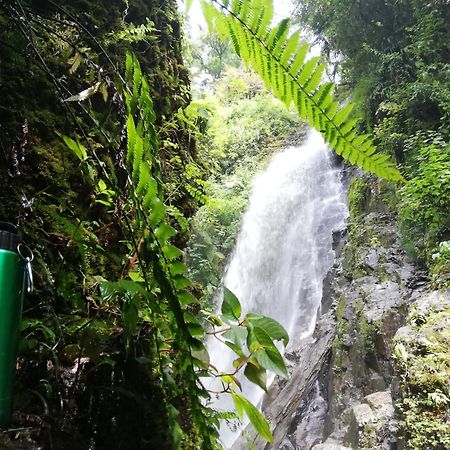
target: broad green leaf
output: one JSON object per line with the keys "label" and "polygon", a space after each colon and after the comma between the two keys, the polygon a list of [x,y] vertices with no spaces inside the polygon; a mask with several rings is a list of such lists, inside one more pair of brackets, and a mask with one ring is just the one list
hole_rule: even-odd
{"label": "broad green leaf", "polygon": [[242,346],[245,342],[247,338],[248,332],[247,328],[243,327],[235,326],[229,330],[223,333],[222,336],[227,339],[228,339],[234,343],[239,346]]}
{"label": "broad green leaf", "polygon": [[169,239],[177,234],[177,231],[171,226],[165,223],[163,223],[157,228],[156,232],[156,236],[159,241],[163,244],[164,243]]}
{"label": "broad green leaf", "polygon": [[251,313],[246,314],[246,320],[256,327],[262,328],[272,339],[278,340],[282,340],[286,347],[289,341],[289,336],[287,332],[282,325],[275,320],[271,318],[264,316]]}
{"label": "broad green leaf", "polygon": [[199,324],[200,324],[200,322],[199,318],[195,316],[195,315],[188,311],[184,311],[183,313],[184,319],[186,323]]}
{"label": "broad green leaf", "polygon": [[194,337],[201,337],[205,335],[205,332],[202,326],[199,324],[188,323],[187,325],[190,335]]}
{"label": "broad green leaf", "polygon": [[244,375],[253,383],[257,385],[267,392],[267,386],[266,388],[267,380],[266,371],[264,368],[256,366],[249,361],[246,366],[244,371]]}
{"label": "broad green leaf", "polygon": [[223,301],[221,309],[223,316],[229,320],[236,320],[238,321],[241,315],[241,306],[239,301],[235,295],[228,289],[225,286],[223,289],[224,296],[223,294]]}
{"label": "broad green leaf", "polygon": [[208,353],[206,349],[202,349],[204,350],[192,350],[191,353],[193,357],[200,361],[201,361],[203,367],[207,368],[209,366],[210,362],[209,354]]}
{"label": "broad green leaf", "polygon": [[163,252],[167,259],[171,260],[175,259],[183,255],[182,251],[176,247],[170,244],[166,244],[163,248]]}
{"label": "broad green leaf", "polygon": [[181,305],[186,306],[193,304],[199,304],[199,300],[191,293],[187,291],[183,291],[179,293],[178,294],[178,299]]}
{"label": "broad green leaf", "polygon": [[282,356],[274,345],[273,347],[263,348],[258,350],[254,352],[254,355],[259,364],[266,369],[271,371],[283,378],[288,379],[288,373]]}
{"label": "broad green leaf", "polygon": [[57,135],[64,141],[66,145],[77,157],[80,161],[85,161],[87,158],[87,152],[84,146],[78,142],[63,134],[56,132]]}
{"label": "broad green leaf", "polygon": [[271,443],[273,438],[270,429],[269,424],[265,418],[259,410],[250,402],[246,398],[241,395],[237,394],[236,392],[232,392],[232,396],[237,412],[242,419],[244,412],[257,432],[266,440]]}
{"label": "broad green leaf", "polygon": [[188,342],[192,352],[194,351],[201,352],[206,350],[204,345],[202,341],[196,338],[192,337],[188,340]]}
{"label": "broad green leaf", "polygon": [[172,278],[172,279],[175,286],[178,290],[181,290],[186,288],[192,285],[192,282],[187,278],[181,275],[177,275]]}
{"label": "broad green leaf", "polygon": [[255,326],[249,331],[247,341],[248,348],[252,351],[256,359],[261,366],[271,371],[284,378],[288,377],[287,369],[282,356],[273,342],[270,336],[261,328]]}
{"label": "broad green leaf", "polygon": [[172,275],[177,275],[185,273],[187,271],[187,267],[186,264],[179,262],[175,262],[169,266],[170,271]]}
{"label": "broad green leaf", "polygon": [[235,352],[238,356],[243,357],[245,357],[245,355],[241,347],[232,342],[228,341],[225,341],[225,345],[226,345]]}

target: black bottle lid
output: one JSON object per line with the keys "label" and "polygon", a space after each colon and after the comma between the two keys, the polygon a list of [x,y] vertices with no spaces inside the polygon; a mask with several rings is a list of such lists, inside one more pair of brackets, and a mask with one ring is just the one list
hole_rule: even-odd
{"label": "black bottle lid", "polygon": [[22,240],[21,234],[17,227],[10,223],[6,222],[0,222],[0,249],[7,250],[18,253],[18,247]]}

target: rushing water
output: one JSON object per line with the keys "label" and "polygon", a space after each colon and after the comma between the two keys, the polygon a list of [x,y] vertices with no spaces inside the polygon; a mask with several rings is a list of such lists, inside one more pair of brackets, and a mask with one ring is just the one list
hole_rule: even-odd
{"label": "rushing water", "polygon": [[[334,259],[332,248],[332,231],[344,228],[347,215],[347,208],[339,169],[333,162],[332,155],[318,133],[311,131],[304,145],[297,147],[290,147],[275,155],[266,170],[255,179],[240,233],[224,279],[224,285],[234,292],[241,301],[243,312],[254,312],[272,317],[281,323],[288,330],[292,343],[312,333],[320,306],[323,280]],[[222,344],[210,342],[211,362],[221,370],[230,370],[235,355]],[[244,395],[256,405],[261,399],[264,391],[250,383],[243,383]],[[225,448],[230,447],[237,436],[237,431],[232,432],[226,425],[221,428],[221,439]],[[232,409],[229,396],[216,400],[215,407],[222,410]]]}

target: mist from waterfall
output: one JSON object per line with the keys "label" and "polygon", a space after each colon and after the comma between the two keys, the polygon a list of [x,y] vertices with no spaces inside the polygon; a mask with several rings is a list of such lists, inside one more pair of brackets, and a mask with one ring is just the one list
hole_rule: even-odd
{"label": "mist from waterfall", "polygon": [[[311,130],[302,146],[290,147],[274,155],[267,169],[256,177],[253,184],[248,206],[236,244],[224,277],[223,284],[237,295],[242,305],[243,313],[253,312],[271,317],[280,322],[289,333],[291,344],[312,333],[321,304],[323,279],[333,263],[332,232],[344,228],[348,214],[340,170],[319,133]],[[210,340],[208,345],[211,361],[219,370],[229,371],[236,356],[231,350],[216,340]],[[243,379],[243,395],[256,405],[260,402],[264,393],[262,389]],[[239,434],[224,425],[221,429],[221,440],[225,448],[229,448]],[[215,401],[214,407],[221,410],[229,410],[233,408],[230,396],[225,394]]]}

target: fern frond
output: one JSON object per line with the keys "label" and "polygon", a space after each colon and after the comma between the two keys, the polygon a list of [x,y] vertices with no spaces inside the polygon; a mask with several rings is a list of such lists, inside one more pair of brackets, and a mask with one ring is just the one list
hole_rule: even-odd
{"label": "fern frond", "polygon": [[333,83],[322,83],[322,76],[326,65],[320,64],[318,56],[305,61],[310,46],[301,42],[299,31],[291,32],[289,20],[283,20],[272,28],[273,7],[272,0],[202,0],[202,8],[209,28],[217,31],[220,37],[230,39],[234,49],[247,66],[251,66],[261,77],[265,85],[273,91],[274,95],[289,107],[293,103],[300,116],[321,133],[324,139],[335,152],[354,164],[381,177],[396,181],[403,179],[400,173],[387,156],[378,155],[371,136],[359,134],[358,124],[360,120],[351,117],[352,105],[348,104],[341,109],[333,98]]}
{"label": "fern frond", "polygon": [[158,187],[159,168],[156,162],[159,149],[159,143],[154,126],[155,114],[148,84],[142,73],[138,60],[131,53],[127,53],[126,60],[126,78],[129,82],[129,90],[125,92],[127,115],[126,127],[127,133],[127,146],[125,160],[132,184],[135,188],[135,193],[142,201],[142,205],[145,211],[150,212],[150,217],[155,223],[159,223],[165,215],[165,210],[162,204]]}

